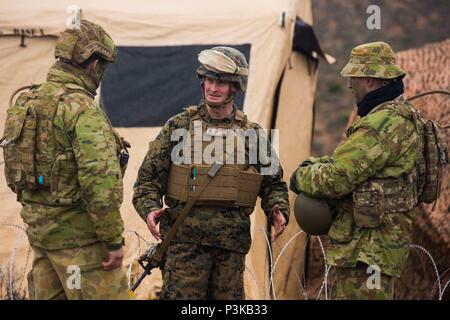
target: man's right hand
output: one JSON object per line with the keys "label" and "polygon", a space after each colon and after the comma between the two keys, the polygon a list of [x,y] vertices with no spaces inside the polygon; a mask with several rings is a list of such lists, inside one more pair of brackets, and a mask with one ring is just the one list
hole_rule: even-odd
{"label": "man's right hand", "polygon": [[158,225],[157,219],[163,214],[165,209],[163,207],[162,209],[156,210],[149,213],[147,217],[147,224],[148,228],[155,239],[158,241],[160,240],[160,233],[158,229],[157,228],[157,223]]}

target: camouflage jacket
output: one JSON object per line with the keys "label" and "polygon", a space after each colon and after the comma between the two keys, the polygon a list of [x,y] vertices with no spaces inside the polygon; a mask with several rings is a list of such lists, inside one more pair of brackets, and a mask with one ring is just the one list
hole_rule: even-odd
{"label": "camouflage jacket", "polygon": [[[186,218],[175,236],[174,241],[192,243],[222,248],[242,253],[248,253],[251,244],[250,227],[250,218],[241,208],[206,207],[195,206]],[[133,203],[138,213],[145,221],[148,214],[152,211],[159,209],[163,206],[162,199],[165,194],[169,172],[171,165],[171,152],[176,142],[171,142],[171,135],[174,130],[183,128],[189,129],[189,114],[187,110],[168,120],[154,141],[150,142],[149,149],[139,171],[137,180],[134,186]],[[262,200],[261,205],[266,215],[270,218],[273,206],[278,204],[287,221],[289,216],[289,206],[287,185],[282,179],[283,174],[281,165],[275,175],[265,175],[263,179],[259,194]],[[166,209],[160,220],[161,235],[163,239],[183,205],[176,202],[171,207]],[[199,113],[203,120],[212,124],[217,123],[231,123],[231,117],[220,120],[215,120],[210,118],[203,104],[199,106]],[[262,129],[258,124],[252,124],[253,129]],[[260,169],[260,164],[255,165]]]}
{"label": "camouflage jacket", "polygon": [[377,106],[367,115],[359,119],[347,132],[347,139],[338,146],[331,158],[310,159],[312,164],[298,169],[296,173],[296,180],[298,190],[318,198],[331,199],[337,211],[337,215],[329,231],[330,241],[327,254],[329,264],[344,267],[354,267],[358,261],[371,265],[378,265],[382,273],[394,276],[399,276],[405,264],[411,241],[412,220],[414,214],[413,210],[401,213],[385,214],[380,227],[370,228],[356,226],[354,222],[352,193],[359,185],[368,180],[376,178],[396,178],[412,172],[416,161],[419,145],[419,137],[414,127],[413,122],[406,119],[391,109],[381,109]]}
{"label": "camouflage jacket", "polygon": [[[123,191],[122,179],[119,162],[117,156],[117,145],[108,117],[93,98],[96,90],[95,84],[80,70],[66,63],[56,62],[49,71],[46,82],[40,85],[36,90],[48,91],[49,95],[53,94],[64,86],[73,84],[84,88],[87,92],[80,90],[73,92],[69,92],[61,97],[53,124],[55,129],[56,139],[63,148],[72,148],[75,160],[72,164],[69,160],[66,165],[77,168],[72,177],[61,177],[58,185],[60,192],[64,193],[64,183],[67,183],[67,188],[76,184],[81,200],[72,205],[58,205],[54,203],[50,190],[22,191],[21,200],[22,205],[21,216],[28,227],[27,232],[31,245],[50,250],[77,247],[101,241],[107,244],[110,249],[115,249],[121,246],[123,239],[122,235],[124,228],[119,209],[122,201]],[[84,111],[79,111],[80,107],[85,107]]]}

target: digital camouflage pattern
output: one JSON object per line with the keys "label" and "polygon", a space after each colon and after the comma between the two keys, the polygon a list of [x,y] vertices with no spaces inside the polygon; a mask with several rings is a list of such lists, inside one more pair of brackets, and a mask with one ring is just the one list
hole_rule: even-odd
{"label": "digital camouflage pattern", "polygon": [[57,41],[55,49],[55,57],[68,62],[75,62],[76,64],[80,64],[89,59],[90,56],[95,53],[107,61],[114,62],[116,54],[116,49],[112,39],[101,26],[86,20],[82,20],[80,24],[80,29],[73,28],[67,29],[61,33]]}
{"label": "digital camouflage pattern", "polygon": [[393,79],[406,74],[396,63],[395,54],[389,45],[384,42],[373,42],[371,43],[363,44],[356,47],[351,51],[350,60],[341,72],[341,75],[345,77],[370,77],[388,79]]}
{"label": "digital camouflage pattern", "polygon": [[[192,243],[220,248],[244,254],[249,251],[251,243],[250,228],[250,218],[242,208],[235,208],[195,206],[178,230],[173,242]],[[178,141],[171,142],[171,134],[176,129],[189,129],[189,114],[187,110],[168,120],[154,141],[150,142],[149,149],[138,173],[138,177],[134,187],[133,203],[137,211],[144,220],[150,212],[162,208],[162,200],[167,188],[168,177],[171,165],[171,151]],[[265,175],[263,179],[259,194],[262,200],[261,205],[266,215],[271,218],[273,205],[278,204],[287,221],[289,217],[289,208],[287,188],[286,184],[282,179],[283,175],[281,165],[278,172],[271,176]],[[176,202],[164,211],[160,219],[160,226],[162,238],[167,234],[168,230],[175,220],[183,205]],[[211,124],[230,124],[235,112],[228,118],[220,120],[215,120],[209,117],[205,105],[201,104],[199,108],[199,113],[203,120]],[[256,130],[261,128],[256,124],[252,124],[252,128]],[[259,172],[262,166],[258,164],[254,166]]]}
{"label": "digital camouflage pattern", "polygon": [[[23,189],[21,196],[22,209],[21,216],[28,227],[27,232],[30,243],[36,247],[50,250],[79,247],[101,241],[116,250],[122,243],[123,223],[119,209],[123,196],[122,175],[117,154],[119,148],[110,123],[105,113],[93,98],[97,87],[93,82],[82,70],[63,62],[58,61],[49,70],[47,81],[35,89],[53,95],[64,87],[81,87],[80,90],[70,91],[61,97],[54,121],[55,137],[61,148],[73,150],[73,159],[64,160],[52,178],[52,190],[45,188],[32,191]],[[55,204],[55,197],[60,198],[72,198],[72,202]]]}
{"label": "digital camouflage pattern", "polygon": [[163,286],[161,294],[161,299],[190,299],[201,300],[205,299],[222,300],[242,300],[245,298],[244,289],[243,272],[245,267],[245,254],[217,248],[195,244],[185,243],[172,243],[168,250],[168,254],[163,271]]}
{"label": "digital camouflage pattern", "polygon": [[[371,265],[378,265],[383,273],[387,275],[398,277],[403,269],[408,254],[411,241],[412,220],[415,212],[411,209],[400,212],[385,212],[381,219],[381,224],[373,227],[361,227],[356,225],[354,216],[355,204],[352,197],[352,192],[364,182],[375,179],[398,178],[409,175],[413,171],[418,155],[422,151],[419,137],[414,127],[413,122],[396,112],[396,106],[391,107],[375,108],[366,116],[358,120],[347,132],[347,139],[337,147],[332,157],[312,158],[308,166],[299,167],[296,172],[296,189],[311,196],[330,200],[337,214],[328,233],[330,240],[327,255],[329,265],[341,267],[355,267],[358,261]],[[411,109],[411,105],[404,101],[395,103]],[[402,203],[399,197],[398,204]]]}
{"label": "digital camouflage pattern", "polygon": [[[107,271],[102,268],[101,262],[105,260],[107,256],[107,247],[101,244],[97,243],[89,245],[70,249],[52,250],[43,250],[33,246],[34,258],[32,268],[28,276],[28,283],[30,299],[37,300],[60,300],[64,299],[75,300],[125,300],[129,299],[128,292],[128,284],[125,272],[122,268],[118,268],[111,271]],[[75,266],[79,267],[80,275],[79,287],[77,286],[75,269],[68,269],[68,266]]]}
{"label": "digital camouflage pattern", "polygon": [[376,283],[377,280],[370,278],[374,276],[373,271],[368,273],[367,271],[368,265],[360,263],[354,268],[345,268],[335,267],[333,271],[335,272],[335,279],[331,293],[332,300],[393,300],[394,296],[394,288],[395,278],[384,274],[380,273],[379,283]]}

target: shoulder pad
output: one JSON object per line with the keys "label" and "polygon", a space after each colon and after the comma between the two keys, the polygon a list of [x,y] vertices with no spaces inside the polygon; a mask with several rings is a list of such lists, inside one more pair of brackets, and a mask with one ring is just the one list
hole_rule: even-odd
{"label": "shoulder pad", "polygon": [[198,106],[194,105],[193,105],[185,108],[185,109],[189,114],[190,119],[199,119],[200,117],[198,113]]}
{"label": "shoulder pad", "polygon": [[190,116],[191,116],[198,112],[198,107],[195,105],[191,105],[193,106],[189,106],[184,109],[187,111],[188,111]]}
{"label": "shoulder pad", "polygon": [[248,118],[246,114],[242,111],[240,110],[236,110],[235,117],[235,121],[243,128],[250,129],[252,125],[252,122],[248,120]]}

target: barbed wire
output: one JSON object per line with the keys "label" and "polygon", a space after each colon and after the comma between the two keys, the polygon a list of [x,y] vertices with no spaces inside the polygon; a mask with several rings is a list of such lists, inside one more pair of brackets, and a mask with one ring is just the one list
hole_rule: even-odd
{"label": "barbed wire", "polygon": [[413,248],[417,249],[424,253],[425,253],[432,263],[436,274],[438,285],[439,295],[439,300],[441,300],[442,289],[439,272],[435,262],[432,256],[426,249],[419,245],[413,244],[411,244],[410,247]]}
{"label": "barbed wire", "polygon": [[[262,228],[256,228],[255,230],[263,231],[265,240],[268,247],[269,254],[270,270],[268,294],[272,291],[273,299],[277,300],[275,289],[274,276],[276,268],[279,263],[281,258],[285,253],[288,247],[303,231],[299,231],[288,240],[283,247],[278,244],[281,250],[274,263],[273,256],[272,246],[269,240],[268,232]],[[425,255],[432,263],[436,276],[436,280],[433,285],[432,292],[437,283],[438,287],[438,299],[442,300],[444,294],[450,283],[450,280],[443,285],[442,284],[443,277],[450,269],[446,269],[443,273],[439,273],[436,263],[432,255],[422,246],[415,244],[411,244],[410,247]],[[10,299],[14,299],[13,292],[13,273],[15,260],[17,251],[24,238],[23,234],[17,237],[10,255],[8,259],[8,277],[3,271],[0,264],[0,277],[7,281],[8,291]],[[140,240],[144,241],[148,245],[152,244],[135,230],[127,230],[124,232],[135,234],[137,241],[137,245],[133,244],[131,249],[130,262],[128,269],[127,275],[129,286],[131,283],[132,266],[136,261],[141,249]],[[323,290],[325,290],[325,299],[329,300],[328,285],[328,277],[331,267],[327,262],[325,251],[323,244],[320,237],[316,236],[322,253],[324,265],[324,275],[318,295],[316,299],[319,300]],[[28,245],[28,249],[25,264],[21,273],[19,288],[21,288],[25,279],[31,252],[31,246]],[[22,225],[8,223],[0,224],[0,228],[14,228],[23,231],[26,235],[26,230]],[[261,288],[258,283],[257,279],[252,269],[246,266],[245,269],[253,280],[259,293],[261,293]],[[300,277],[291,262],[297,278],[301,278]],[[304,293],[305,289],[301,284],[301,280],[299,279],[300,287]]]}

